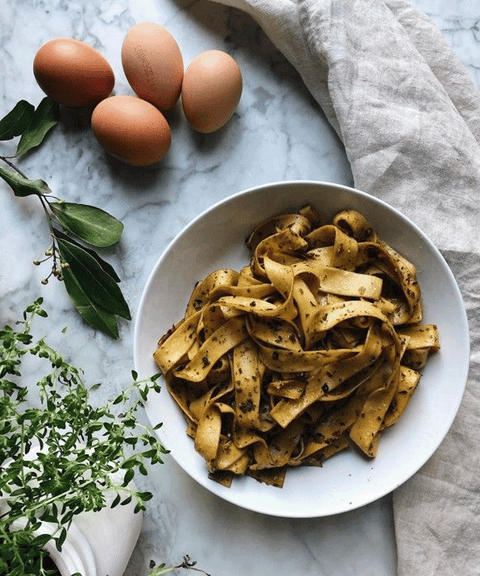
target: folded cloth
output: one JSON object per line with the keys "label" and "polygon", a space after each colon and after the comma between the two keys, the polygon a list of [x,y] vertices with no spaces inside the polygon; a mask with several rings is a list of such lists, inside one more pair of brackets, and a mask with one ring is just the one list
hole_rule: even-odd
{"label": "folded cloth", "polygon": [[480,568],[480,222],[480,97],[463,67],[431,20],[405,0],[215,0],[249,13],[283,54],[296,68],[344,144],[356,187],[390,203],[414,221],[442,251],[457,278],[469,316],[472,352],[469,379],[462,404],[449,434],[431,459],[414,477],[393,493],[399,576],[428,575],[478,575]]}

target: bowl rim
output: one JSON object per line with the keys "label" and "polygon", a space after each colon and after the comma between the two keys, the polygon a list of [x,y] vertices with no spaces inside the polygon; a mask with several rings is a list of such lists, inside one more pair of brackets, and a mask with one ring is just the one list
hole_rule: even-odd
{"label": "bowl rim", "polygon": [[[470,342],[468,321],[462,295],[452,271],[440,251],[424,232],[412,221],[396,208],[383,200],[353,187],[328,181],[299,179],[295,180],[276,181],[253,186],[236,192],[210,205],[184,226],[166,246],[160,254],[147,279],[138,306],[134,326],[133,341],[134,365],[138,372],[140,354],[139,341],[142,319],[149,291],[162,265],[174,246],[207,216],[241,198],[267,190],[301,186],[343,191],[375,204],[392,213],[399,219],[410,227],[444,264],[443,269],[455,291],[455,295],[461,306],[461,314],[458,320],[463,338],[463,358],[461,364],[462,369],[458,379],[461,384],[461,391],[452,407],[449,419],[445,423],[446,432],[438,441],[430,453],[412,473],[399,478],[399,482],[378,493],[372,498],[366,498],[348,508],[324,514],[313,511],[300,513],[260,509],[250,503],[240,502],[233,498],[229,492],[218,488],[219,485],[209,480],[205,470],[205,479],[195,477],[187,470],[182,462],[172,454],[175,461],[193,479],[215,495],[229,502],[249,510],[272,516],[295,518],[320,517],[340,513],[362,507],[387,495],[411,478],[429,459],[436,451],[449,431],[460,406],[466,386],[469,368]],[[258,222],[269,216],[259,215]],[[147,415],[150,421],[147,402]],[[279,212],[272,210],[272,215]],[[292,199],[291,205],[296,205]]]}

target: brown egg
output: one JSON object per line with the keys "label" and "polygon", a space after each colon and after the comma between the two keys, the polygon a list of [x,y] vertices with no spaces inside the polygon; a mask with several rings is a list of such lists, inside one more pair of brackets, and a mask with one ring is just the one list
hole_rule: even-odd
{"label": "brown egg", "polygon": [[182,103],[185,116],[194,129],[202,133],[211,133],[223,127],[231,118],[239,102],[242,91],[242,77],[239,67],[233,58],[224,52],[216,50],[211,50],[202,53],[195,57],[185,72],[182,87]]}
{"label": "brown egg", "polygon": [[170,128],[164,116],[155,106],[135,96],[120,95],[107,98],[96,106],[92,115],[92,129],[97,139],[107,152],[128,164],[135,166],[148,166],[154,164],[163,158],[170,148],[171,142],[171,133]]}
{"label": "brown egg", "polygon": [[176,103],[180,94],[183,76],[183,59],[179,48],[173,36],[162,26],[158,24],[145,22],[134,25],[127,33],[122,48],[122,63],[125,74],[129,83],[136,94],[156,106],[163,111],[171,109]]}
{"label": "brown egg", "polygon": [[108,96],[112,92],[115,80],[113,71],[108,62],[99,52],[84,42],[68,38],[56,38],[43,45],[38,51],[34,59],[33,67],[34,75],[41,89],[56,102],[71,107],[81,107],[96,104]]}

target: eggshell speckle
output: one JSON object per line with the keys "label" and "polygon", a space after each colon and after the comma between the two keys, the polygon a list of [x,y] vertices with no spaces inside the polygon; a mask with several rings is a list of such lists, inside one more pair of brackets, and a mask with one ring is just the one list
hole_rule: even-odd
{"label": "eggshell speckle", "polygon": [[134,25],[127,33],[122,48],[122,63],[125,74],[129,83],[136,94],[156,106],[163,111],[171,109],[177,102],[180,94],[183,76],[183,59],[177,43],[173,37],[162,25],[146,22]]}
{"label": "eggshell speckle", "polygon": [[225,52],[214,50],[209,50],[200,54],[193,59],[185,72],[182,87],[182,104],[185,116],[194,129],[202,133],[211,133],[221,128],[230,120],[238,104],[242,93],[242,77],[239,67],[233,58]]}
{"label": "eggshell speckle", "polygon": [[108,62],[99,52],[85,42],[68,38],[56,38],[43,45],[38,51],[34,59],[33,67],[34,75],[41,89],[56,102],[71,107],[82,107],[96,104],[108,96],[112,92],[115,80],[113,71]]}
{"label": "eggshell speckle", "polygon": [[155,106],[135,96],[120,95],[107,98],[95,107],[92,116],[92,129],[99,142],[105,149],[109,153],[128,164],[136,166],[148,166],[156,163],[164,157],[171,145],[171,133],[170,128],[164,116]]}

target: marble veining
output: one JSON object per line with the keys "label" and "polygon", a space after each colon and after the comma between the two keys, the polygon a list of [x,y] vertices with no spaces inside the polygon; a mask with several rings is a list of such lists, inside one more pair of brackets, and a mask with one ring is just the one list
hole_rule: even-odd
{"label": "marble veining", "polygon": [[[294,179],[326,180],[351,185],[353,180],[343,147],[296,72],[248,15],[205,0],[94,0],[90,2],[58,0],[3,0],[0,27],[0,89],[2,117],[21,98],[38,104],[43,95],[33,79],[32,61],[40,45],[53,37],[64,36],[82,39],[100,50],[110,62],[116,75],[115,93],[131,93],[121,68],[120,51],[125,32],[136,22],[154,21],[165,25],[178,41],[186,66],[197,53],[214,47],[233,54],[243,71],[244,91],[236,115],[223,131],[206,137],[192,132],[178,108],[169,113],[173,142],[170,152],[159,168],[134,170],[105,155],[90,131],[88,114],[63,110],[61,121],[45,145],[19,162],[27,176],[45,179],[58,197],[101,206],[125,222],[125,233],[120,245],[104,253],[122,278],[122,289],[134,314],[150,271],[168,242],[187,224],[209,206],[237,191],[271,181]],[[396,559],[390,498],[333,518],[294,520],[268,517],[251,513],[219,500],[190,479],[168,456],[163,464],[138,483],[155,494],[146,514],[141,536],[125,576],[146,575],[151,560],[176,565],[186,553],[213,576],[236,576],[240,574],[312,576],[394,576]],[[31,265],[49,245],[48,233],[40,205],[31,198],[19,199],[0,181],[0,323],[14,322],[27,304],[42,294],[50,318],[38,324],[38,331],[85,371],[85,381],[103,383],[99,394],[109,396],[124,386],[132,368],[133,322],[121,324],[121,338],[114,342],[84,325],[77,316],[62,286],[53,281],[44,287],[39,283],[49,270]],[[480,26],[477,0],[417,0],[413,2],[433,19],[467,69],[476,86],[480,88]],[[0,154],[10,154],[12,144],[0,142]]]}

